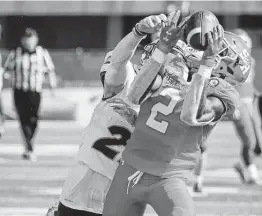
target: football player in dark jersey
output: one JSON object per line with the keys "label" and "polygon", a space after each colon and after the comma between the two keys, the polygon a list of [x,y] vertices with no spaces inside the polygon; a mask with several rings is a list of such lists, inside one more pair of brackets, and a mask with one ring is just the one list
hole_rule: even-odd
{"label": "football player in dark jersey", "polygon": [[[140,111],[135,122],[135,130],[131,137],[123,154],[122,162],[118,167],[107,196],[103,213],[104,216],[131,215],[143,215],[146,204],[150,204],[156,211],[158,215],[191,216],[195,215],[193,202],[187,190],[186,181],[197,163],[200,153],[199,146],[202,142],[203,138],[207,137],[218,121],[226,114],[232,114],[237,109],[239,96],[234,86],[246,80],[249,72],[249,56],[239,57],[246,45],[236,40],[237,51],[231,54],[231,49],[226,45],[222,50],[223,40],[223,31],[218,22],[214,22],[212,13],[200,12],[201,16],[210,21],[210,25],[205,27],[209,29],[213,21],[213,29],[202,37],[202,29],[195,28],[189,29],[186,41],[199,41],[202,44],[196,44],[200,50],[204,50],[204,54],[201,60],[197,73],[193,76],[191,84],[188,86],[182,81],[187,70],[175,55],[175,61],[164,60],[172,50],[180,35],[180,25],[176,28],[177,19],[174,25],[163,29],[160,35],[160,41],[150,58],[146,60],[130,89],[126,102],[140,103],[143,96],[143,91],[147,90],[159,71],[163,76],[162,84],[158,90],[141,104]],[[235,68],[232,75],[230,69],[234,64]],[[187,90],[184,95],[183,89]],[[190,40],[195,36],[195,40]]]}

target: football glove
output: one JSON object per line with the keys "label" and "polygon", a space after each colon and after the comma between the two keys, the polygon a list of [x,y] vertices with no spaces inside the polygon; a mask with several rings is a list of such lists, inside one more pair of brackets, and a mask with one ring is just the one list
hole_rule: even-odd
{"label": "football glove", "polygon": [[161,51],[163,51],[167,53],[171,51],[180,39],[183,40],[184,22],[181,22],[180,25],[177,25],[181,13],[178,9],[177,11],[172,12],[168,17],[167,23],[166,23],[165,27],[162,28],[160,35],[158,47]]}
{"label": "football glove", "polygon": [[152,15],[147,17],[143,19],[139,22],[137,23],[135,27],[135,32],[139,35],[137,36],[142,36],[148,34],[152,34],[158,32],[161,28],[165,26],[165,21],[166,23],[167,19],[166,15],[162,14],[158,15]]}

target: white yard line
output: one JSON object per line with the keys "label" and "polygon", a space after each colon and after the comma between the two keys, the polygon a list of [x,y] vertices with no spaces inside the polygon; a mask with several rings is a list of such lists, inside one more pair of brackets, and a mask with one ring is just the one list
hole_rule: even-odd
{"label": "white yard line", "polygon": [[[66,144],[57,144],[49,143],[51,144],[46,144],[36,145],[35,147],[35,151],[38,156],[74,156],[77,152],[79,145],[78,143]],[[2,155],[6,155],[4,154],[11,156],[17,155],[21,155],[24,150],[24,146],[20,144],[14,144],[10,145],[5,143],[0,145],[0,154]]]}

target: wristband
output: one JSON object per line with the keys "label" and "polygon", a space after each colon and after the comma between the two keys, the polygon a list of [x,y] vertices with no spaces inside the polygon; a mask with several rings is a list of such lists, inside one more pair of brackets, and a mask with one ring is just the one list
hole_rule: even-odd
{"label": "wristband", "polygon": [[208,67],[204,65],[200,65],[199,69],[197,73],[197,74],[202,75],[200,76],[207,78],[208,80],[211,76],[211,75],[213,68],[212,67]]}
{"label": "wristband", "polygon": [[151,57],[156,61],[161,64],[164,62],[166,55],[166,54],[161,51],[157,48],[156,48],[153,53]]}
{"label": "wristband", "polygon": [[140,38],[142,37],[146,37],[147,35],[147,34],[142,32],[138,30],[138,24],[136,24],[135,27],[134,26],[132,30],[135,35],[136,36]]}

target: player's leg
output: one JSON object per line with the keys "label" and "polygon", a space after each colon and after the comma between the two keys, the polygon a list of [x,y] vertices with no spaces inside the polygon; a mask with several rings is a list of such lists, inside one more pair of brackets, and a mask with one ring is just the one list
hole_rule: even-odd
{"label": "player's leg", "polygon": [[196,179],[195,180],[193,187],[193,191],[198,193],[202,193],[203,189],[203,172],[207,163],[207,155],[206,148],[203,144],[203,146],[201,146],[201,156],[196,168],[195,167],[194,174]]}
{"label": "player's leg", "polygon": [[130,177],[137,173],[137,170],[130,166],[126,163],[122,164],[121,162],[117,169],[106,198],[103,212],[103,216],[142,216],[144,213],[146,205],[143,201],[143,191],[137,190],[137,185],[133,185],[133,180],[130,181],[130,184],[128,184],[128,177],[130,180]]}
{"label": "player's leg", "polygon": [[31,153],[33,149],[30,140],[30,111],[31,113],[30,106],[30,102],[28,92],[25,92],[21,90],[16,90],[18,89],[14,90],[14,99],[15,105],[19,120],[23,138],[25,146],[25,151],[23,155],[22,155],[24,159],[31,159],[30,157],[30,153]]}
{"label": "player's leg", "polygon": [[110,186],[111,180],[97,172],[91,169],[85,164],[79,161],[72,169],[67,178],[63,186],[62,192],[60,198],[60,202],[65,206],[72,209],[78,210],[82,210],[88,212],[92,212],[97,214],[101,214],[102,212],[105,198]]}
{"label": "player's leg", "polygon": [[29,138],[33,149],[33,145],[32,140],[35,135],[36,130],[38,125],[39,117],[39,111],[41,99],[41,97],[40,93],[36,92],[30,92],[30,105],[31,103],[30,122],[29,126],[30,128],[30,134]]}
{"label": "player's leg", "polygon": [[261,120],[261,116],[259,112],[258,101],[259,103],[259,97],[255,95],[252,108],[252,118],[255,131],[256,139],[256,144],[254,150],[254,154],[259,155],[262,153],[262,135]]}
{"label": "player's leg", "polygon": [[242,142],[241,157],[244,163],[244,169],[242,168],[241,163],[237,163],[235,166],[236,171],[240,174],[241,179],[245,182],[253,181],[254,180],[258,178],[258,173],[256,165],[253,162],[253,152],[252,150],[256,143],[256,138],[253,125],[252,118],[250,114],[249,110],[246,104],[242,103],[240,107],[240,118],[236,120],[233,120],[236,130]]}
{"label": "player's leg", "polygon": [[192,198],[188,191],[185,180],[181,178],[174,177],[172,178],[163,179],[160,183],[155,185],[149,196],[149,203],[154,209],[159,216],[195,216],[195,206]]}
{"label": "player's leg", "polygon": [[258,109],[261,119],[262,117],[262,95],[259,95],[258,98]]}
{"label": "player's leg", "polygon": [[[58,212],[53,215],[49,215],[52,216],[102,216],[102,214],[98,214],[91,212],[80,210],[70,208],[66,206],[61,203],[59,203],[58,208]],[[47,216],[49,216],[48,214]]]}
{"label": "player's leg", "polygon": [[25,119],[23,124],[22,129],[24,132],[25,138],[28,148],[28,152],[24,154],[24,157],[27,159],[33,160],[33,161],[37,159],[37,158],[34,152],[33,138],[35,133],[36,125],[37,120],[38,122],[38,112],[40,101],[40,94],[37,92],[25,92],[25,96],[26,96],[28,101],[25,107],[25,109],[27,113],[24,117]]}

